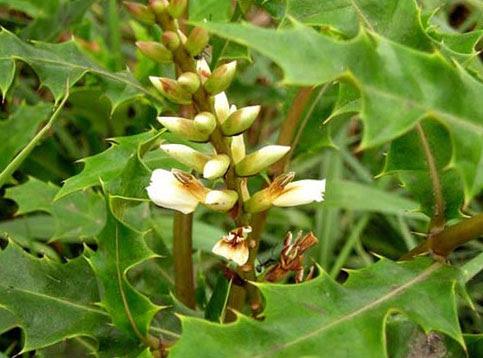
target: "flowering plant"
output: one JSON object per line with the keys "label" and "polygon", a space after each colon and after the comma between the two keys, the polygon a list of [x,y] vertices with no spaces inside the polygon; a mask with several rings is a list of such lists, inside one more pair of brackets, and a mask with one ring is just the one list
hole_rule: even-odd
{"label": "flowering plant", "polygon": [[481,212],[483,120],[481,46],[481,7],[473,0],[458,1],[414,0],[135,0],[124,2],[116,0],[0,0],[0,352],[0,356],[134,358],[185,357],[480,357],[483,338],[475,312],[481,310],[481,289],[483,216]]}

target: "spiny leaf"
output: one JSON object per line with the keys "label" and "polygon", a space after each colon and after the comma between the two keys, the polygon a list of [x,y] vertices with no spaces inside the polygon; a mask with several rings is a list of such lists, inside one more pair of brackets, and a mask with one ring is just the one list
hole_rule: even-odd
{"label": "spiny leaf", "polygon": [[[337,41],[318,33],[310,28],[297,24],[291,29],[275,31],[256,27],[249,25],[205,23],[201,25],[220,36],[228,38],[256,49],[270,58],[281,66],[285,73],[285,82],[289,84],[306,85],[318,85],[342,77],[350,78],[362,92],[363,106],[361,116],[365,125],[362,147],[379,145],[400,135],[409,129],[422,117],[431,113],[456,126],[482,133],[483,104],[478,99],[483,86],[460,69],[454,67],[438,55],[431,55],[415,51],[387,40],[377,35],[362,32],[352,41]],[[297,43],[298,51],[293,51],[291,43]]]}
{"label": "spiny leaf", "polygon": [[20,105],[16,111],[5,121],[0,121],[0,143],[3,143],[0,147],[0,172],[3,170],[20,150],[25,147],[34,136],[39,125],[48,118],[49,113],[52,111],[52,105],[40,102],[38,104],[31,106],[24,104]]}
{"label": "spiny leaf", "polygon": [[454,295],[455,286],[462,277],[457,269],[436,263],[426,257],[406,263],[395,263],[384,259],[362,270],[352,272],[344,285],[337,284],[324,273],[317,278],[304,284],[290,285],[257,284],[267,301],[263,321],[256,321],[240,314],[238,321],[229,325],[220,325],[193,318],[182,317],[183,336],[170,353],[171,357],[208,356],[213,355],[227,357],[284,357],[319,356],[330,347],[330,357],[347,357],[356,355],[361,358],[386,357],[386,349],[384,329],[388,315],[394,312],[400,312],[422,327],[426,332],[437,331],[445,334],[464,345],[458,322]]}
{"label": "spiny leaf", "polygon": [[[461,177],[457,171],[451,167],[451,161],[453,157],[451,135],[447,128],[437,120],[431,119],[425,119],[420,122],[420,126],[392,142],[387,156],[383,174],[392,173],[398,173],[401,180],[407,189],[411,191],[417,196],[421,206],[420,210],[430,217],[443,222],[459,216],[463,198]],[[439,214],[443,218],[436,218]]]}
{"label": "spiny leaf", "polygon": [[121,97],[123,101],[136,97],[145,95],[158,102],[165,103],[162,99],[142,87],[132,76],[129,72],[112,73],[102,68],[83,55],[73,40],[59,44],[36,42],[32,45],[22,41],[9,31],[2,28],[0,32],[0,69],[5,70],[0,73],[0,88],[3,95],[11,85],[15,68],[15,61],[20,60],[29,64],[38,75],[42,85],[50,89],[56,101],[65,95],[65,84],[68,79],[71,86],[88,72],[98,75],[108,84],[109,89],[106,93],[113,105],[112,112],[120,103],[116,98]]}
{"label": "spiny leaf", "polygon": [[30,178],[29,181],[21,185],[7,189],[5,197],[14,200],[19,206],[18,210],[16,214],[19,215],[40,211],[46,212],[53,216],[55,223],[55,233],[51,239],[52,240],[62,239],[75,237],[77,239],[90,238],[99,233],[104,225],[105,211],[103,198],[91,191],[78,192],[62,198],[56,201],[54,199],[60,188],[52,184],[48,184],[34,178]]}
{"label": "spiny leaf", "polygon": [[419,10],[414,0],[387,0],[382,2],[377,0],[340,0],[330,1],[308,0],[288,0],[285,22],[289,22],[291,17],[308,25],[328,27],[348,37],[352,37],[357,34],[361,26],[371,31],[379,34],[392,40],[420,50],[432,50],[430,38],[426,35],[421,24]]}
{"label": "spiny leaf", "polygon": [[[285,81],[290,84],[307,85],[318,85],[338,78],[350,80],[361,92],[361,103],[360,116],[364,124],[364,128],[361,149],[379,145],[398,137],[414,127],[421,118],[432,116],[444,121],[452,130],[454,143],[454,156],[455,166],[464,173],[465,192],[467,200],[483,185],[476,172],[480,168],[483,137],[483,103],[480,99],[483,89],[483,85],[458,66],[453,66],[437,53],[429,54],[413,50],[385,39],[375,34],[369,35],[363,31],[352,41],[336,41],[309,28],[296,23],[293,28],[276,31],[247,25],[205,23],[201,25],[220,36],[228,38],[258,50],[280,65],[285,73]],[[293,51],[291,43],[297,43],[297,51]]]}
{"label": "spiny leaf", "polygon": [[0,252],[0,306],[5,308],[12,313],[15,318],[16,325],[20,326],[25,332],[25,340],[23,351],[27,351],[56,343],[68,337],[72,337],[81,335],[92,336],[109,322],[107,314],[94,305],[99,301],[96,280],[91,268],[84,258],[78,258],[70,261],[66,264],[57,263],[47,259],[38,259],[26,253],[11,241],[6,248]]}
{"label": "spiny leaf", "polygon": [[135,339],[141,336],[146,337],[151,322],[154,316],[161,307],[155,305],[145,296],[133,288],[126,278],[127,271],[138,264],[157,256],[146,245],[143,234],[132,229],[113,214],[112,199],[107,199],[108,212],[106,225],[98,237],[98,249],[88,260],[92,266],[102,288],[102,297],[101,304],[109,313],[116,328]]}
{"label": "spiny leaf", "polygon": [[57,194],[55,198],[57,200],[70,193],[88,188],[94,186],[99,185],[101,180],[105,183],[109,183],[119,177],[127,164],[131,156],[136,154],[139,145],[145,142],[150,142],[152,138],[158,135],[156,131],[152,130],[139,134],[130,136],[114,138],[111,140],[112,146],[104,152],[80,160],[86,164],[82,171],[78,174],[67,179],[61,189]]}

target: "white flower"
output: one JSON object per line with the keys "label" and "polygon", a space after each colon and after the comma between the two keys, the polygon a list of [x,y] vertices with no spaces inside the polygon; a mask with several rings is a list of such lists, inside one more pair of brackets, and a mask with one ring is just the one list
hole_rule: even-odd
{"label": "white flower", "polygon": [[212,250],[212,252],[236,263],[240,266],[244,265],[248,261],[249,255],[249,249],[247,240],[247,236],[251,231],[251,227],[247,226],[248,227],[241,227],[231,231],[226,235],[223,236],[215,245]]}
{"label": "white flower", "polygon": [[289,183],[283,189],[282,193],[273,200],[273,205],[284,207],[302,205],[314,202],[320,202],[324,200],[324,196],[326,183],[325,179],[323,180],[302,180]]}
{"label": "white flower", "polygon": [[146,188],[149,198],[157,205],[165,208],[177,210],[185,214],[193,212],[206,195],[206,188],[191,175],[178,170],[169,171],[161,169],[157,169],[152,172],[150,185]]}

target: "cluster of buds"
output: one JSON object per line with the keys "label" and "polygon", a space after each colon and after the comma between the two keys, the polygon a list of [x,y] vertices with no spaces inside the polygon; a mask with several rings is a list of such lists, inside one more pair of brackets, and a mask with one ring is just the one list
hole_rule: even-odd
{"label": "cluster of buds", "polygon": [[[174,169],[170,171],[159,169],[152,173],[151,182],[147,189],[149,198],[157,205],[187,214],[195,211],[199,203],[215,211],[228,211],[237,216],[263,211],[273,206],[294,206],[322,200],[326,181],[306,180],[292,182],[295,173],[290,173],[279,176],[266,188],[250,196],[245,179],[259,174],[284,157],[290,150],[289,146],[269,145],[247,155],[245,145],[244,132],[251,127],[259,115],[261,107],[257,105],[240,108],[230,104],[224,91],[229,87],[235,75],[237,65],[236,61],[221,64],[212,71],[203,56],[199,56],[209,42],[208,32],[202,27],[194,27],[187,37],[179,30],[178,19],[186,10],[187,0],[151,0],[148,6],[137,3],[124,3],[135,18],[146,24],[158,23],[164,31],[159,42],[138,42],[137,46],[143,54],[160,63],[174,63],[180,75],[175,79],[151,76],[150,80],[155,88],[168,100],[180,105],[190,105],[194,110],[193,118],[163,116],[156,118],[167,130],[188,141],[213,144],[213,150],[209,153],[198,151],[189,146],[180,144],[163,144],[159,147],[168,155],[183,164],[193,169],[193,174]],[[239,236],[233,230],[215,245],[214,252],[242,266],[248,259],[248,247],[244,239],[248,232],[246,228]],[[205,187],[205,180],[223,182],[223,187],[213,190],[214,184]]]}
{"label": "cluster of buds", "polygon": [[[288,272],[295,272],[295,279],[296,283],[300,283],[304,281],[304,268],[303,264],[304,258],[304,253],[310,248],[318,243],[317,238],[311,232],[303,236],[301,230],[297,235],[297,236],[294,242],[293,241],[292,233],[288,232],[285,238],[283,248],[280,255],[280,259],[274,266],[269,269],[265,275],[265,281],[274,282],[281,280]],[[314,266],[311,266],[305,280],[308,281],[313,277],[314,270]]]}

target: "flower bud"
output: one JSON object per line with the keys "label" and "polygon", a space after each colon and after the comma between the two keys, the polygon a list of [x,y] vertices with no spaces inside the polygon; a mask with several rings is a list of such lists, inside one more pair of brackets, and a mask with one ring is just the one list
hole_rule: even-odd
{"label": "flower bud", "polygon": [[191,104],[192,101],[191,94],[181,87],[178,82],[172,79],[150,76],[149,78],[150,80],[157,90],[161,92],[166,98],[175,103],[182,104]]}
{"label": "flower bud", "polygon": [[216,120],[212,113],[208,112],[201,112],[195,116],[194,121],[195,128],[200,132],[209,136],[213,132],[216,127]]}
{"label": "flower bud", "polygon": [[147,25],[151,25],[154,24],[155,17],[153,12],[152,12],[150,8],[144,5],[137,3],[125,1],[124,4],[131,15],[137,20]]}
{"label": "flower bud", "polygon": [[229,167],[230,163],[230,159],[227,155],[221,154],[220,155],[216,155],[206,162],[203,171],[203,177],[207,179],[212,180],[222,177],[227,171]]}
{"label": "flower bud", "polygon": [[206,163],[210,160],[209,156],[203,153],[197,151],[188,146],[179,144],[164,144],[159,147],[164,151],[164,152],[174,159],[181,163],[186,165],[191,168],[195,169],[197,172],[202,173]]}
{"label": "flower bud", "polygon": [[238,195],[236,191],[230,190],[213,190],[208,192],[203,203],[207,207],[213,210],[218,211],[225,212],[233,208],[236,203],[238,199]]}
{"label": "flower bud", "polygon": [[205,83],[204,86],[207,92],[213,95],[217,94],[227,89],[231,83],[233,79],[236,69],[237,61],[233,61],[222,65],[215,69],[212,74]]}
{"label": "flower bud", "polygon": [[230,113],[230,107],[227,96],[226,96],[225,92],[222,92],[214,96],[214,107],[215,113],[219,123],[222,124],[226,119]]}
{"label": "flower bud", "polygon": [[166,128],[173,133],[191,141],[198,142],[205,142],[209,140],[209,134],[203,133],[198,130],[195,126],[195,121],[190,119],[183,118],[177,117],[157,117],[157,120]]}
{"label": "flower bud", "polygon": [[195,56],[202,52],[207,45],[209,41],[209,35],[207,30],[201,27],[195,27],[191,32],[185,44],[185,47],[189,54],[194,57]]}
{"label": "flower bud", "polygon": [[201,83],[205,83],[207,79],[211,76],[211,71],[209,66],[207,62],[204,58],[200,58],[202,59],[196,61],[196,69],[198,74],[201,79]]}
{"label": "flower bud", "polygon": [[245,144],[243,136],[243,134],[240,134],[240,135],[232,137],[231,146],[231,152],[234,164],[237,164],[245,157],[246,153]]}
{"label": "flower bud", "polygon": [[171,51],[175,51],[179,46],[181,41],[177,33],[172,31],[166,31],[162,34],[161,38],[161,42]]}
{"label": "flower bud", "polygon": [[180,17],[182,15],[186,8],[188,0],[171,0],[171,1],[167,9],[169,13],[172,17],[176,19]]}
{"label": "flower bud", "polygon": [[144,41],[137,41],[136,45],[143,54],[151,59],[160,63],[170,63],[172,59],[172,55],[171,51],[167,49],[164,45],[156,42]]}
{"label": "flower bud", "polygon": [[255,152],[248,155],[236,165],[236,174],[240,176],[250,176],[255,175],[259,173],[263,170],[267,168],[279,160],[290,150],[289,146],[270,145],[263,148]]}
{"label": "flower bud", "polygon": [[257,105],[258,106],[253,106],[245,107],[235,111],[229,115],[227,119],[222,123],[221,128],[224,135],[229,136],[233,136],[241,133],[248,129],[253,123],[257,117],[260,111],[261,106]]}
{"label": "flower bud", "polygon": [[152,10],[155,15],[160,15],[168,9],[169,4],[167,0],[151,0],[149,4],[149,8]]}
{"label": "flower bud", "polygon": [[190,93],[194,93],[199,89],[200,85],[200,80],[197,74],[196,74],[192,72],[185,72],[179,76],[177,81],[181,87]]}

